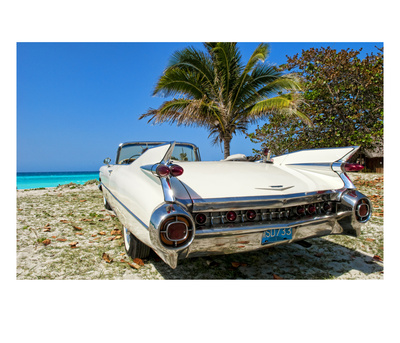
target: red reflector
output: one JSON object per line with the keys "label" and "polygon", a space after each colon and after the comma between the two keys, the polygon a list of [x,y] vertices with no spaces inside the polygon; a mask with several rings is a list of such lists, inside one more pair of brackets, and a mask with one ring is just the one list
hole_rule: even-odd
{"label": "red reflector", "polygon": [[358,213],[360,217],[364,217],[367,216],[367,215],[369,211],[369,207],[365,204],[362,204],[358,206]]}
{"label": "red reflector", "polygon": [[235,212],[233,211],[229,211],[226,215],[227,220],[231,222],[235,221],[237,216]]}
{"label": "red reflector", "polygon": [[316,207],[313,205],[309,205],[308,207],[308,211],[310,214],[314,214],[316,211]]}
{"label": "red reflector", "polygon": [[196,215],[195,218],[196,223],[200,224],[201,225],[205,223],[207,218],[206,217],[203,213],[200,213]]}
{"label": "red reflector", "polygon": [[298,206],[296,210],[296,211],[298,215],[302,215],[306,212],[305,211],[304,207],[300,206]]}
{"label": "red reflector", "polygon": [[165,177],[169,175],[170,173],[170,168],[168,168],[168,166],[161,164],[157,166],[156,171],[157,175],[161,177]]}
{"label": "red reflector", "polygon": [[262,154],[265,156],[267,156],[269,152],[269,150],[270,149],[267,148],[263,149]]}
{"label": "red reflector", "polygon": [[327,212],[331,210],[332,208],[330,204],[328,203],[324,203],[323,208],[325,212]]}
{"label": "red reflector", "polygon": [[254,220],[256,217],[256,212],[253,210],[248,210],[246,213],[247,218],[250,220]]}
{"label": "red reflector", "polygon": [[167,238],[172,241],[180,241],[186,238],[188,233],[187,226],[185,223],[181,222],[174,222],[167,225],[166,232]]}
{"label": "red reflector", "polygon": [[343,165],[346,172],[354,172],[359,171],[365,168],[363,167],[365,166],[358,164],[351,163],[347,163]]}
{"label": "red reflector", "polygon": [[170,171],[171,175],[175,177],[178,176],[182,175],[184,170],[183,169],[181,166],[177,165],[171,165],[169,169],[170,169]]}

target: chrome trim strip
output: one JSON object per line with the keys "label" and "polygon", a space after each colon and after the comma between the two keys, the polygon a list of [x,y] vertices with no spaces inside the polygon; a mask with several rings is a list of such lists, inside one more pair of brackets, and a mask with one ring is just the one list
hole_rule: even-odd
{"label": "chrome trim strip", "polygon": [[156,168],[158,165],[158,163],[154,164],[144,165],[140,166],[140,167],[143,171],[151,174],[157,176],[156,172]]}
{"label": "chrome trim strip", "polygon": [[275,208],[300,205],[312,202],[335,200],[339,200],[341,195],[345,189],[336,190],[316,191],[312,192],[278,195],[248,197],[226,198],[193,199],[193,212],[227,211],[237,209],[261,209],[266,207]]}
{"label": "chrome trim strip", "polygon": [[175,202],[175,197],[173,191],[171,187],[169,178],[161,177],[160,178],[162,188],[164,195],[164,201],[168,203]]}
{"label": "chrome trim strip", "polygon": [[176,142],[174,141],[169,143],[170,145],[170,146],[163,158],[161,162],[159,163],[167,165],[171,158],[173,151],[175,147]]}
{"label": "chrome trim strip", "polygon": [[129,209],[110,191],[108,187],[107,187],[103,184],[101,184],[102,186],[106,188],[109,193],[114,197],[114,199],[118,201],[128,212],[129,213],[145,228],[146,228],[148,231],[149,227]]}
{"label": "chrome trim strip", "polygon": [[314,163],[296,163],[286,164],[284,165],[291,166],[306,166],[325,167],[329,167],[331,166],[331,162],[318,162]]}

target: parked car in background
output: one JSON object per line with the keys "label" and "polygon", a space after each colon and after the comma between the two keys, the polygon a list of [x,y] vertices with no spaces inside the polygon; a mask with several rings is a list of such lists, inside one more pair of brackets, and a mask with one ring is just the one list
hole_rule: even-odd
{"label": "parked car in background", "polygon": [[122,144],[118,148],[115,164],[108,158],[100,169],[100,188],[103,193],[105,206],[115,212],[123,226],[125,248],[130,257],[146,258],[152,248],[171,268],[176,268],[179,259],[208,255],[244,252],[267,248],[276,245],[302,242],[306,239],[330,235],[340,235],[359,236],[362,224],[371,219],[372,205],[366,196],[357,191],[346,172],[359,170],[363,167],[347,162],[359,147],[351,147],[304,150],[275,157],[271,160],[267,151],[262,161],[248,161],[244,155],[235,155],[221,161],[201,161],[199,150],[194,144],[177,142],[131,142]]}

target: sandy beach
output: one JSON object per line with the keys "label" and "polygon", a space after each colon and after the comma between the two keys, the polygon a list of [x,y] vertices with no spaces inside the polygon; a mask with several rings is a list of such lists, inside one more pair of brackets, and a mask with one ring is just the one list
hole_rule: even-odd
{"label": "sandy beach", "polygon": [[353,174],[351,176],[359,190],[370,197],[374,206],[373,217],[362,229],[362,235],[357,238],[341,236],[319,238],[309,240],[312,245],[309,249],[296,244],[286,245],[249,253],[187,259],[180,262],[174,271],[154,254],[149,259],[132,261],[125,254],[120,222],[113,212],[104,209],[102,195],[95,183],[83,185],[72,184],[51,188],[17,191],[17,221],[16,240],[17,260],[16,279],[21,280],[54,279],[70,280],[123,279],[301,279],[384,279],[383,206],[383,174]]}

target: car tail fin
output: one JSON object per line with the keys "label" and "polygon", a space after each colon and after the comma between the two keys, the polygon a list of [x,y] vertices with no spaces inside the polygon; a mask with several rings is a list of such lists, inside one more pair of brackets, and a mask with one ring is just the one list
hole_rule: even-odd
{"label": "car tail fin", "polygon": [[287,165],[294,165],[317,164],[331,164],[335,162],[344,162],[348,161],[351,157],[359,148],[359,146],[350,146],[352,147],[329,148],[303,150],[279,156],[273,157],[274,164]]}
{"label": "car tail fin", "polygon": [[166,144],[156,146],[145,151],[137,160],[140,165],[154,164],[159,163],[167,164],[171,157],[175,146],[175,142],[171,142]]}

